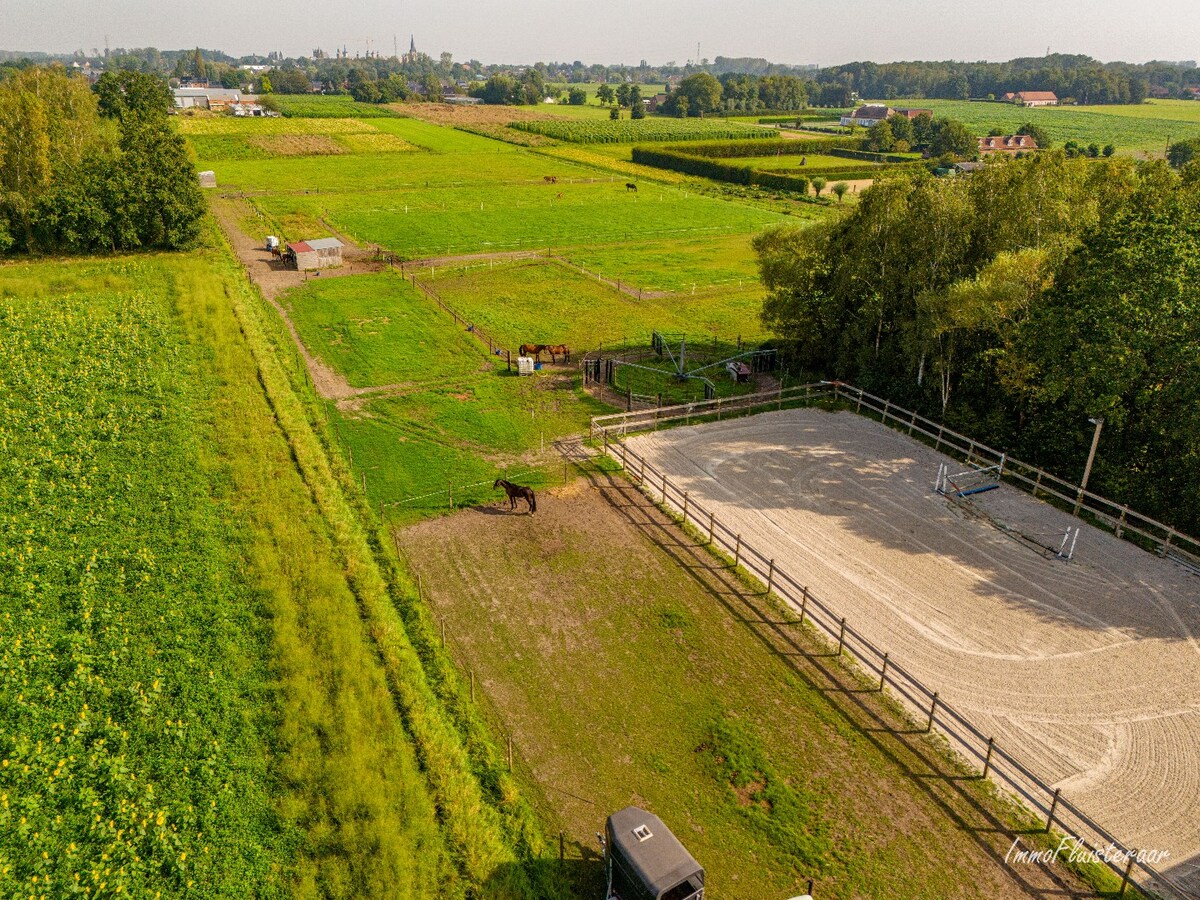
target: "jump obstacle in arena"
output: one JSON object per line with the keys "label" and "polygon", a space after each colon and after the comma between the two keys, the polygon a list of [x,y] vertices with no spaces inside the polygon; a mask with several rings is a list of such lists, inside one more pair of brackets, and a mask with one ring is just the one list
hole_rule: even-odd
{"label": "jump obstacle in arena", "polygon": [[952,472],[949,464],[940,464],[934,490],[978,517],[983,519],[1005,535],[1037,551],[1045,556],[1068,561],[1072,559],[1079,533],[1079,526],[1069,526],[1063,531],[1033,533],[1002,522],[972,501],[974,497],[999,489],[1005,460],[1002,456],[1000,464],[984,467],[972,467],[960,472]]}

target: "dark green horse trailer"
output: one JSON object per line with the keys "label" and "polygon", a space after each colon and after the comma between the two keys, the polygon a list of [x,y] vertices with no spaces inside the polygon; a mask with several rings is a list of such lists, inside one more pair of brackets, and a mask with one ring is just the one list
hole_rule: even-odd
{"label": "dark green horse trailer", "polygon": [[657,816],[635,807],[628,807],[608,817],[606,824],[605,845],[605,863],[607,882],[607,900],[702,900],[704,892],[704,870]]}

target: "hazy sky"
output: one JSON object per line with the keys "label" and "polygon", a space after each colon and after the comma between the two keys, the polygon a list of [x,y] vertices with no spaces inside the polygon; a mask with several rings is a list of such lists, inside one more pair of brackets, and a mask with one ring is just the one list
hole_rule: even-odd
{"label": "hazy sky", "polygon": [[246,0],[0,0],[0,49],[62,51],[109,46],[176,48],[200,45],[237,55],[278,49],[291,56],[347,45],[352,55],[370,47],[390,56],[396,34],[404,50],[411,33],[424,53],[451,52],[456,59],[495,62],[553,61],[682,63],[695,57],[698,41],[701,57],[754,56],[792,64],[915,59],[999,60],[1055,52],[1085,53],[1104,60],[1193,59],[1200,57],[1200,2],[1196,0],[1003,0],[993,3],[948,3],[943,0],[607,0],[586,3],[579,0],[335,0],[277,3]]}

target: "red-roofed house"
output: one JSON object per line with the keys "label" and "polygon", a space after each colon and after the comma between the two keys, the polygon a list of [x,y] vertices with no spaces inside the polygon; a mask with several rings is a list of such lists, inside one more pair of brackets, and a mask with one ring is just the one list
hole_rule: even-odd
{"label": "red-roofed house", "polygon": [[1038,146],[1035,140],[1027,135],[1010,135],[1006,136],[994,136],[982,137],[978,139],[980,156],[984,156],[998,153],[1014,155],[1038,150]]}

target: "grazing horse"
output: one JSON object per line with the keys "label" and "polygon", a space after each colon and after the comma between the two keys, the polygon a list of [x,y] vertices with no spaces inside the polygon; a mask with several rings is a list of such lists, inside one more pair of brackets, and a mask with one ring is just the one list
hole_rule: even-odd
{"label": "grazing horse", "polygon": [[544,348],[550,353],[552,358],[552,362],[557,362],[557,356],[563,356],[563,362],[570,362],[570,348],[566,345],[551,345]]}
{"label": "grazing horse", "polygon": [[503,488],[510,503],[510,510],[515,510],[518,498],[527,501],[530,515],[536,512],[536,500],[534,492],[531,488],[515,484],[503,479],[498,479],[494,482],[493,489]]}
{"label": "grazing horse", "polygon": [[546,345],[522,344],[519,349],[519,356],[533,356],[540,362],[540,353],[547,349]]}
{"label": "grazing horse", "polygon": [[544,176],[544,181],[548,184],[557,184],[557,176]]}
{"label": "grazing horse", "polygon": [[626,183],[626,187],[627,191],[637,192],[638,188],[636,183]]}

